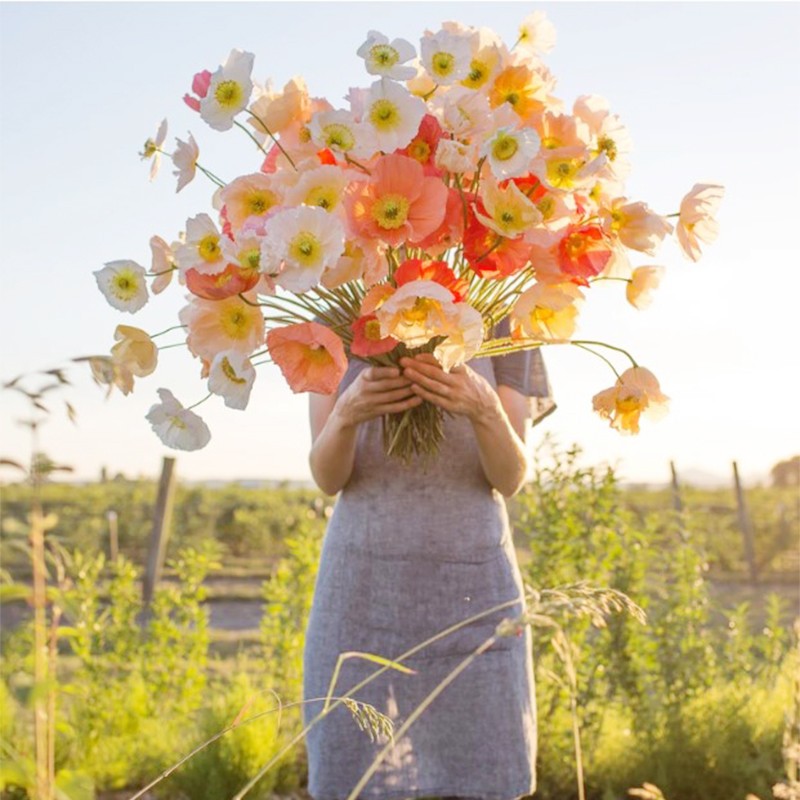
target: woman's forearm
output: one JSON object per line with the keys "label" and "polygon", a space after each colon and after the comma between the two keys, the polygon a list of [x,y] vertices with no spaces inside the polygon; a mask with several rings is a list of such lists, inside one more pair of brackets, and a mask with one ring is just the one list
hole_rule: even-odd
{"label": "woman's forearm", "polygon": [[523,443],[513,428],[502,404],[498,402],[495,407],[471,419],[479,448],[479,456],[486,477],[490,484],[506,497],[510,497],[517,493],[524,483],[528,467],[526,450]]}
{"label": "woman's forearm", "polygon": [[354,461],[357,425],[346,423],[335,406],[323,428],[313,443],[309,457],[310,468],[315,481],[322,491],[329,495],[334,495],[345,486],[351,475]]}

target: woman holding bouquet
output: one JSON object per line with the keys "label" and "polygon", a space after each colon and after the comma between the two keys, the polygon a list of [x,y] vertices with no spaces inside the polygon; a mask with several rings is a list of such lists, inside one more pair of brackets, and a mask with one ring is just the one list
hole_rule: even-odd
{"label": "woman holding bouquet", "polygon": [[[442,630],[504,602],[518,600],[495,613],[484,616],[402,660],[415,674],[389,669],[353,695],[391,718],[396,729],[446,675],[490,636],[501,619],[518,616],[524,606],[523,589],[503,496],[511,496],[523,485],[527,464],[524,441],[527,420],[536,423],[555,408],[539,349],[473,360],[446,373],[430,353],[401,358],[399,367],[379,367],[353,358],[335,396],[311,394],[311,471],[323,492],[339,495],[325,538],[305,642],[304,665],[305,724],[320,713],[340,652],[362,651],[393,659]],[[530,632],[526,627],[519,636],[502,637],[470,663],[397,740],[360,795],[377,800],[435,796],[510,799],[533,793],[536,787],[536,714]],[[310,729],[306,741],[309,759],[309,791],[315,800],[344,800],[389,740],[372,741],[341,703]],[[444,438],[435,457],[413,457],[409,463],[384,454],[381,416],[411,408],[427,401],[445,410]],[[379,668],[363,658],[345,659],[332,695],[341,695]]]}

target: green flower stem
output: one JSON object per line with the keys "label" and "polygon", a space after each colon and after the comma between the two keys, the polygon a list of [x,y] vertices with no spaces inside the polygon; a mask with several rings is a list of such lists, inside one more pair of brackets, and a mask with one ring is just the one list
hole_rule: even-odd
{"label": "green flower stem", "polygon": [[[293,168],[297,171],[297,166],[291,157],[265,123],[252,109],[248,108],[247,110],[259,123],[270,137],[281,152],[287,159]],[[267,155],[267,153],[254,136],[245,128],[238,123],[258,145],[261,150]]]}
{"label": "green flower stem", "polygon": [[212,393],[209,393],[203,398],[199,401],[185,408],[184,410],[189,410],[196,407],[197,406],[209,399],[212,395]]}
{"label": "green flower stem", "polygon": [[636,368],[639,366],[633,357],[629,352],[622,348],[602,342],[589,340],[572,340],[568,343],[576,345],[592,345],[604,347],[614,350],[623,354],[631,361],[633,367]]}
{"label": "green flower stem", "polygon": [[173,330],[180,329],[187,327],[186,325],[175,325],[161,331],[157,333],[150,335],[151,339],[164,334]]}
{"label": "green flower stem", "polygon": [[186,342],[179,342],[171,344],[164,345],[157,347],[158,351],[171,348],[178,347],[186,346]]}
{"label": "green flower stem", "polygon": [[207,177],[219,187],[224,187],[227,183],[221,179],[209,170],[205,168],[197,162],[195,164],[196,168],[200,170]]}

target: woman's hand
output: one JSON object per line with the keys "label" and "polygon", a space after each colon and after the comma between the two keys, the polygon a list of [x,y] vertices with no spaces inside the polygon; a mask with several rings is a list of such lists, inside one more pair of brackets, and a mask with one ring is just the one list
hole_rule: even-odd
{"label": "woman's hand", "polygon": [[413,381],[412,390],[420,397],[452,413],[465,415],[471,421],[478,446],[480,460],[487,481],[507,498],[514,495],[524,483],[528,467],[528,459],[525,447],[525,417],[527,405],[524,396],[511,387],[501,386],[496,392],[489,382],[466,365],[459,366],[446,373],[432,354],[426,353],[400,359],[404,375]]}
{"label": "woman's hand", "polygon": [[383,414],[405,410],[421,403],[422,399],[410,390],[411,380],[400,375],[400,368],[371,366],[362,370],[348,387],[339,396],[310,393],[310,418],[312,438],[312,445],[309,457],[310,468],[317,485],[327,494],[334,495],[347,484],[351,475],[354,461],[357,427],[360,423]]}
{"label": "woman's hand", "polygon": [[465,415],[473,422],[488,414],[497,413],[500,406],[500,400],[493,388],[483,377],[466,365],[454,367],[449,373],[445,372],[432,353],[420,353],[410,357],[402,357],[399,362],[403,368],[403,375],[413,381],[411,388],[416,395],[452,413]]}
{"label": "woman's hand", "polygon": [[337,410],[342,424],[351,426],[388,413],[401,412],[421,403],[423,398],[416,395],[412,390],[412,381],[401,374],[400,368],[394,367],[370,366],[360,372],[354,380],[342,394],[337,402]]}

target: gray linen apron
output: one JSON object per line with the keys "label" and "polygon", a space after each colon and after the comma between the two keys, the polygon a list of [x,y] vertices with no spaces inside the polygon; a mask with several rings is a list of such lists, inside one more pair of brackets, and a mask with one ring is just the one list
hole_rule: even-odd
{"label": "gray linen apron", "polygon": [[[416,675],[389,669],[353,695],[393,719],[395,731],[428,693],[493,631],[500,620],[518,615],[525,600],[504,499],[484,478],[472,426],[464,416],[445,418],[445,438],[438,456],[428,462],[416,458],[410,466],[384,455],[380,418],[359,425],[354,466],[350,480],[338,498],[324,538],[312,607],[305,632],[303,700],[325,697],[339,653],[356,650],[393,658],[447,627],[502,602],[517,599],[518,603],[466,626],[403,661]],[[530,627],[519,636],[502,637],[454,679],[399,739],[358,797],[376,800],[446,796],[509,800],[534,793],[536,786],[537,724]],[[306,736],[310,793],[314,800],[344,800],[388,740],[384,735],[372,741],[342,703],[316,723]],[[469,365],[492,383],[512,386],[531,398],[531,416],[536,422],[555,408],[541,356],[537,350],[469,361]],[[344,662],[333,695],[341,695],[380,667],[374,663],[352,657]],[[342,392],[367,364],[353,359],[338,391]],[[302,706],[305,725],[324,708],[322,698]]]}

